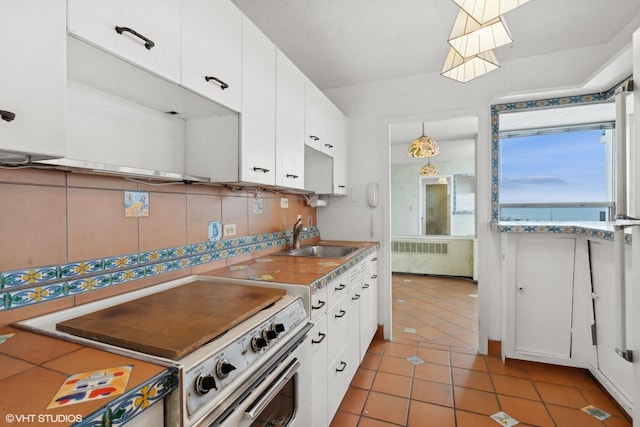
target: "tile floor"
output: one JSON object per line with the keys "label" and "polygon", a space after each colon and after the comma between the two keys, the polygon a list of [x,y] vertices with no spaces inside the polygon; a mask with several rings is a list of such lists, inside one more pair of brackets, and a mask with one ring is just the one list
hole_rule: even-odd
{"label": "tile floor", "polygon": [[[519,422],[519,426],[589,427],[594,426],[631,426],[630,422],[594,381],[587,371],[511,361],[504,365],[500,359],[476,354],[477,338],[477,287],[473,282],[462,279],[393,274],[393,294],[394,338],[392,342],[375,340],[366,354],[330,427],[432,426],[437,427],[493,427],[500,424],[489,417],[501,410]],[[605,411],[612,416],[602,422],[580,410],[590,404]],[[424,362],[415,365],[406,359],[417,355]]]}

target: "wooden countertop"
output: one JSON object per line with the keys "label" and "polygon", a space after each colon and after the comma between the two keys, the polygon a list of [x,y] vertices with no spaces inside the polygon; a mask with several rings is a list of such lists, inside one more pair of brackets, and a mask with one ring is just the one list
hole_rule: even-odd
{"label": "wooden countertop", "polygon": [[257,280],[263,280],[288,284],[310,285],[321,278],[347,264],[371,248],[376,247],[380,244],[376,242],[332,241],[323,240],[312,244],[353,246],[361,248],[346,258],[335,258],[301,257],[273,255],[269,255],[203,273],[202,275],[230,278]]}
{"label": "wooden countertop", "polygon": [[[0,420],[0,424],[40,425],[53,425],[62,426],[75,424],[81,418],[85,421],[103,413],[106,405],[113,404],[125,395],[151,380],[173,369],[73,343],[19,329],[10,326],[0,327],[0,335],[15,334],[0,345]],[[124,394],[102,398],[52,409],[46,409],[69,375],[128,365],[132,366],[131,374]],[[153,402],[145,396],[135,404],[142,410]]]}

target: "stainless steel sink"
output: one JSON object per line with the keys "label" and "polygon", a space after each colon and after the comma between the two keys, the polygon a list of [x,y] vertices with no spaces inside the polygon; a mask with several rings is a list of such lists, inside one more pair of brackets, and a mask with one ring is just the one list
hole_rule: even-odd
{"label": "stainless steel sink", "polygon": [[343,258],[347,257],[360,249],[359,247],[332,245],[313,245],[309,246],[306,246],[299,249],[284,250],[273,254],[273,255],[284,256],[309,257],[330,258]]}

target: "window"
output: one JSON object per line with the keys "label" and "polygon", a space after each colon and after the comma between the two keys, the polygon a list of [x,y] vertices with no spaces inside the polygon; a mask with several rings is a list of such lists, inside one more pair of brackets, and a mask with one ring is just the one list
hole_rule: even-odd
{"label": "window", "polygon": [[614,121],[597,123],[500,132],[500,179],[499,184],[500,220],[507,221],[535,220],[550,221],[606,221],[612,217],[613,200],[612,153],[614,133]]}

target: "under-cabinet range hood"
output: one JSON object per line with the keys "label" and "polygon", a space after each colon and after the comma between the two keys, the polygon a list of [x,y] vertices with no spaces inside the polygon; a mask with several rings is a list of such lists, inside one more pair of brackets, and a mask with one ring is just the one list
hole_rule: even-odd
{"label": "under-cabinet range hood", "polygon": [[38,161],[37,163],[57,166],[58,169],[81,173],[100,174],[137,178],[171,181],[194,182],[210,182],[210,179],[186,174],[131,167],[104,163],[70,159],[66,158],[52,159]]}

